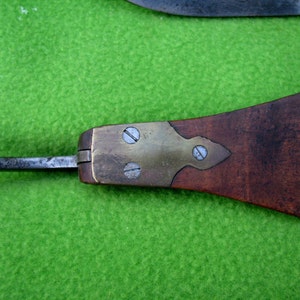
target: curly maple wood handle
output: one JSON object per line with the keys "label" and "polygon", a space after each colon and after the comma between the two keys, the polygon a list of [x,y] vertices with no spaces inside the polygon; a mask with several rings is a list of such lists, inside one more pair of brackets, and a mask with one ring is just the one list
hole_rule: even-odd
{"label": "curly maple wood handle", "polygon": [[[118,184],[152,186],[163,186],[202,191],[224,196],[266,207],[300,217],[300,93],[271,102],[223,114],[195,119],[156,123],[145,123],[107,126],[94,128],[82,134],[79,143],[79,153],[91,152],[91,158],[79,164],[79,172],[81,181],[95,184]],[[134,126],[141,131],[140,142],[127,145],[121,138],[123,131],[129,126]],[[204,163],[195,161],[192,155],[193,147],[199,144],[205,145],[208,150],[208,157],[200,157]],[[131,166],[132,177],[126,175],[126,162],[133,160],[139,163]]]}

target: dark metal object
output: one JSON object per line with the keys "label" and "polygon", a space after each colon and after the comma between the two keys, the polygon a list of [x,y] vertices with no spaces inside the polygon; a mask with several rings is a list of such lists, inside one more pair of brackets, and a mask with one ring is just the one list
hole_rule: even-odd
{"label": "dark metal object", "polygon": [[21,158],[0,158],[0,170],[16,170],[51,169],[67,169],[71,168],[73,169],[77,168],[77,156],[76,155],[72,156],[68,156],[48,157],[43,157]]}
{"label": "dark metal object", "polygon": [[224,17],[269,16],[285,16],[300,15],[300,0],[226,0],[152,0],[127,0],[131,3],[150,9],[170,14],[187,16],[202,17]]}

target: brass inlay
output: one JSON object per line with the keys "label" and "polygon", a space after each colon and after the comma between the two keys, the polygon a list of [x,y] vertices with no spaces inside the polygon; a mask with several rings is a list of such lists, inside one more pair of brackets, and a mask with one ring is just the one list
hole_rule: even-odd
{"label": "brass inlay", "polygon": [[[144,123],[104,126],[93,129],[91,156],[92,166],[92,173],[96,182],[103,184],[115,184],[134,185],[157,186],[166,187],[170,186],[176,173],[186,166],[192,166],[198,169],[203,170],[208,169],[218,164],[230,156],[230,152],[223,146],[213,142],[206,138],[199,136],[189,139],[185,139],[175,131],[168,122],[156,122],[154,123]],[[133,144],[126,143],[122,137],[123,132],[128,126],[137,128],[140,134],[139,140]],[[130,178],[124,175],[124,167],[131,162],[140,165],[140,175],[136,178]],[[202,160],[197,160],[193,155],[193,151],[194,147],[199,145],[204,146],[207,151],[207,156]]]}

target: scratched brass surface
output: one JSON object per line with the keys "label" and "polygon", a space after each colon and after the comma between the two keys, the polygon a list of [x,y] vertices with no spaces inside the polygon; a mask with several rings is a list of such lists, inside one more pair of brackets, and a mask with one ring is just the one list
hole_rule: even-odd
{"label": "scratched brass surface", "polygon": [[[230,155],[230,151],[223,146],[213,142],[206,138],[198,136],[190,139],[186,139],[179,135],[168,122],[155,122],[153,123],[144,123],[117,125],[98,127],[93,130],[91,155],[92,165],[92,171],[95,181],[104,184],[119,184],[130,185],[159,186],[166,187],[170,186],[175,175],[183,168],[188,165],[203,170],[211,168],[223,161]],[[128,144],[123,140],[122,135],[125,129],[132,126],[138,129],[140,133],[140,139],[134,144]],[[124,174],[124,169],[127,164],[132,162],[137,163],[140,167],[141,174],[136,178],[127,178]],[[193,157],[192,150],[197,145],[202,145],[207,149],[208,153],[207,157],[203,160],[199,161]]]}

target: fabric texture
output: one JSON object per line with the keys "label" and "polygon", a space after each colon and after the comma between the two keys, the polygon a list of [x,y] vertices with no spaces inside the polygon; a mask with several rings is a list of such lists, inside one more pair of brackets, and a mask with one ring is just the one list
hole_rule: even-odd
{"label": "fabric texture", "polygon": [[[121,0],[85,0],[71,1],[3,0],[0,7],[0,156],[42,156],[75,154],[80,133],[92,127],[108,124],[171,120],[205,116],[246,107],[300,92],[300,17],[272,18],[187,18],[172,16],[146,10]],[[0,172],[0,299],[295,299],[299,297],[300,273],[300,220],[294,217],[209,194],[181,190],[85,185],[78,181],[76,172]]]}

